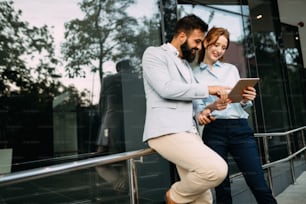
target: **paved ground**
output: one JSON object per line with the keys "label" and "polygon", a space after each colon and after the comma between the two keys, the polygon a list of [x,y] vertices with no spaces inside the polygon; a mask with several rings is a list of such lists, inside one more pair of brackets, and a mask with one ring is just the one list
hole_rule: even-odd
{"label": "paved ground", "polygon": [[283,192],[279,195],[276,198],[278,202],[278,204],[302,204],[306,203],[306,171],[305,171],[298,177],[295,184],[291,185],[287,188],[286,188],[284,192]]}

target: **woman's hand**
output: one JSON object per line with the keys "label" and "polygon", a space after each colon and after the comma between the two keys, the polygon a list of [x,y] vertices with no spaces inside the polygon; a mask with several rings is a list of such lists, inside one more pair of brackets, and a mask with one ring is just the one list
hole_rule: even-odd
{"label": "woman's hand", "polygon": [[248,103],[246,102],[251,101],[255,99],[256,95],[256,89],[253,87],[250,86],[245,89],[243,91],[242,98],[243,96],[242,103]]}
{"label": "woman's hand", "polygon": [[201,112],[199,113],[197,119],[199,124],[201,125],[205,125],[210,123],[215,120],[215,117],[211,116],[210,113],[211,115],[211,110],[207,108],[206,108]]}

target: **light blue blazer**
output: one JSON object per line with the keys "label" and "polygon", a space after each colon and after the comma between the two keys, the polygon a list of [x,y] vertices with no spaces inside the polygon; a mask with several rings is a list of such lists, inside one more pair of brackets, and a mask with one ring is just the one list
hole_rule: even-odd
{"label": "light blue blazer", "polygon": [[146,115],[143,139],[144,143],[149,139],[172,133],[186,132],[192,129],[193,124],[192,113],[193,115],[192,100],[195,99],[204,98],[208,96],[208,89],[206,84],[201,83],[197,83],[193,75],[192,70],[186,61],[180,59],[170,46],[170,44],[165,44],[159,47],[150,47],[145,50],[142,61],[144,85],[146,97]]}

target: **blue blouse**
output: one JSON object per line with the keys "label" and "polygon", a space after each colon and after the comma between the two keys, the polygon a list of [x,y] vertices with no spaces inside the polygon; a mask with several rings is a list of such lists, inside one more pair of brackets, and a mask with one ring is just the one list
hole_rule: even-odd
{"label": "blue blouse", "polygon": [[[231,64],[218,61],[213,64],[213,69],[210,69],[207,64],[202,63],[198,66],[194,68],[193,72],[196,78],[199,82],[203,82],[211,86],[216,85],[233,87],[240,78],[239,73],[237,67]],[[241,119],[239,118],[247,119],[249,115],[245,110],[247,108],[252,106],[252,102],[248,100],[248,103],[243,106],[239,103],[234,103],[228,104],[227,108],[223,110],[216,110],[210,113],[218,119]],[[194,113],[197,114],[203,110],[206,106],[214,102],[217,98],[217,96],[210,95],[209,97],[202,99],[198,99],[193,101]]]}

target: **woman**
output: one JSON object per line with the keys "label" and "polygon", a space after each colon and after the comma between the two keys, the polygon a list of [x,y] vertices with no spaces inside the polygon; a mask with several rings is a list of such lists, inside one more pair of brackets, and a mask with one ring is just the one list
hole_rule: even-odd
{"label": "woman", "polygon": [[[205,143],[219,154],[226,161],[228,161],[228,152],[232,155],[257,201],[260,204],[272,204],[277,203],[265,180],[255,140],[253,131],[248,124],[248,113],[244,110],[252,106],[252,101],[256,96],[256,90],[252,87],[247,87],[242,94],[243,99],[238,103],[231,103],[230,99],[219,99],[214,96],[210,96],[202,100],[195,100],[194,104],[197,120],[200,125],[205,125],[203,131],[203,139]],[[226,29],[222,28],[213,27],[207,34],[203,43],[206,52],[200,58],[200,65],[194,69],[194,74],[198,81],[204,81],[210,85],[220,85],[233,87],[240,77],[237,68],[233,65],[222,61],[224,55],[229,46],[229,33]],[[229,175],[216,189],[216,196],[217,204],[228,204],[232,203]]]}

